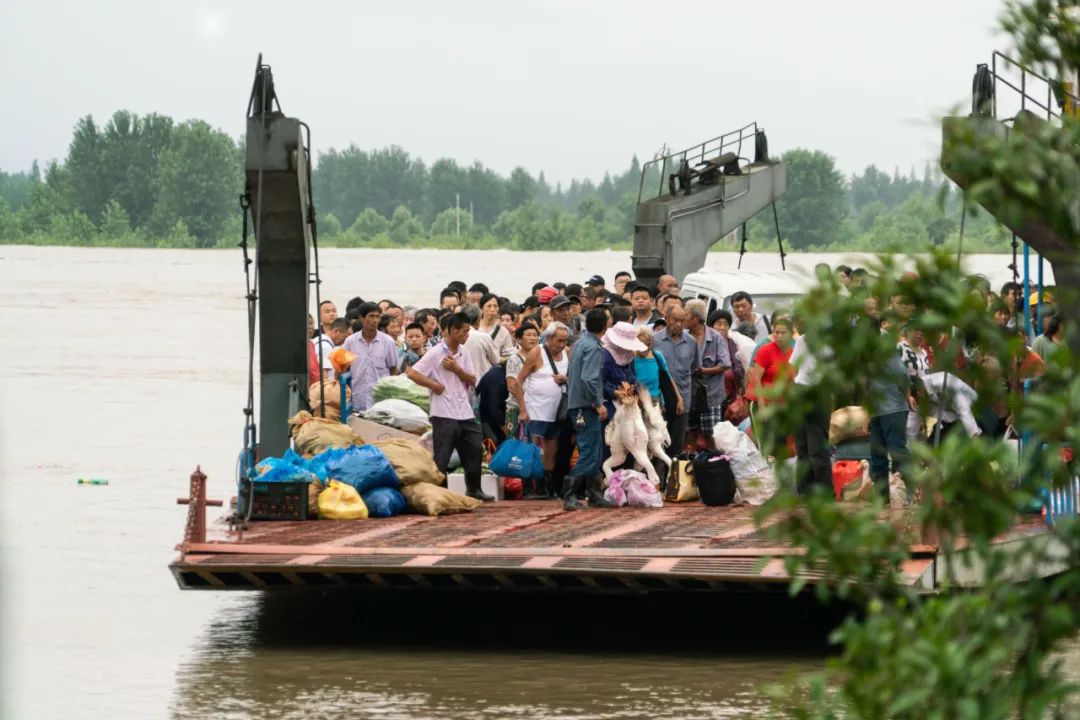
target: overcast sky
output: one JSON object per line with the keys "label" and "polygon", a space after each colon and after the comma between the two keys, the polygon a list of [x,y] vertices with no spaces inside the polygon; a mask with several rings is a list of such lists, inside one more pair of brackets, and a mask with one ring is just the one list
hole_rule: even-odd
{"label": "overcast sky", "polygon": [[397,144],[429,163],[440,157],[482,162],[505,174],[518,164],[561,181],[624,169],[634,152],[646,159],[665,143],[679,149],[755,120],[766,128],[773,152],[800,146],[825,150],[847,174],[873,163],[885,169],[918,167],[936,157],[940,131],[935,117],[968,101],[973,68],[1004,45],[995,22],[1003,4],[995,0],[750,0],[597,2],[561,0],[343,2],[228,2],[135,0],[0,0],[0,94],[4,99],[0,170],[24,170],[36,159],[64,158],[74,121],[89,112],[102,121],[119,108],[201,119],[240,137],[257,53],[272,65],[283,110],[311,124],[316,152],[354,144],[365,149]]}

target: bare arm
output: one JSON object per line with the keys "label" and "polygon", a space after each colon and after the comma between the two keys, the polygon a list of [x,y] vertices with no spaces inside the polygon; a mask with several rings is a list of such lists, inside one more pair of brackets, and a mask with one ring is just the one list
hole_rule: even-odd
{"label": "bare arm", "polygon": [[405,372],[407,377],[415,383],[430,390],[437,395],[441,395],[445,390],[444,386],[437,381],[429,378],[416,370],[410,366]]}
{"label": "bare arm", "polygon": [[748,374],[746,397],[750,400],[757,400],[756,392],[761,385],[764,373],[764,367],[755,363],[751,368]]}

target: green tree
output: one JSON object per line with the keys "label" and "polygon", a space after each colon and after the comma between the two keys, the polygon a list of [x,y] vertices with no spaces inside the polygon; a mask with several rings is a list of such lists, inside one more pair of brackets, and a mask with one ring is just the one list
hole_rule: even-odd
{"label": "green tree", "polygon": [[370,240],[377,235],[388,232],[389,228],[389,221],[375,210],[371,208],[366,208],[359,215],[347,232],[362,241]]}
{"label": "green tree", "polygon": [[10,243],[15,242],[21,239],[22,235],[16,214],[12,211],[5,198],[0,197],[0,241]]}
{"label": "green tree", "polygon": [[787,171],[787,190],[777,203],[777,208],[781,232],[792,248],[801,249],[825,246],[839,238],[847,213],[844,182],[832,158],[823,152],[797,149],[784,153],[783,158]]}
{"label": "green tree", "polygon": [[236,211],[235,199],[238,188],[242,187],[239,153],[235,143],[226,133],[212,129],[207,123],[200,121],[189,121],[174,128],[169,147],[161,153],[156,174],[157,200],[153,213],[158,229],[174,227],[177,220],[182,222],[199,247],[212,247],[222,231],[229,215]]}
{"label": "green tree", "polygon": [[423,224],[404,206],[398,206],[394,211],[389,223],[389,235],[392,241],[399,245],[407,245],[415,238],[423,238],[426,234]]}
{"label": "green tree", "polygon": [[518,166],[514,168],[507,183],[506,202],[509,207],[518,207],[534,199],[537,193],[537,183],[529,173],[522,167]]}
{"label": "green tree", "polygon": [[335,238],[342,234],[342,224],[332,212],[321,217],[318,221],[318,230],[320,238],[326,238],[330,239]]}
{"label": "green tree", "polygon": [[442,211],[435,218],[430,227],[430,235],[458,236],[459,228],[462,235],[470,235],[474,232],[468,210],[451,208]]}
{"label": "green tree", "polygon": [[131,232],[130,218],[124,208],[115,200],[110,200],[105,207],[100,225],[101,235],[109,241],[120,241],[130,236]]}
{"label": "green tree", "polygon": [[109,198],[110,187],[103,179],[103,156],[102,137],[91,115],[88,115],[77,121],[68,151],[65,167],[70,177],[70,199],[75,208],[87,215],[94,222],[98,221]]}

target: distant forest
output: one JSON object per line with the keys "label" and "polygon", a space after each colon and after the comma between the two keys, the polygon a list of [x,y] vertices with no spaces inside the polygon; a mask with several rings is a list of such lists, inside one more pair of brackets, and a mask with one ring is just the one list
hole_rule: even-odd
{"label": "distant forest", "polygon": [[[199,120],[178,123],[166,116],[118,111],[102,125],[88,115],[76,123],[66,158],[42,169],[36,161],[29,171],[0,172],[0,243],[96,246],[176,247],[235,247],[242,230],[237,198],[243,187],[242,143]],[[428,164],[398,146],[366,151],[354,145],[318,155],[313,180],[321,245],[345,247],[413,247],[539,250],[629,249],[642,164],[635,155],[624,171],[606,174],[599,182],[586,179],[555,185],[519,166],[505,177],[477,161],[467,167],[447,158]],[[873,166],[846,178],[826,152],[796,148],[783,154],[788,173],[788,191],[776,205],[786,248],[811,251],[884,251],[956,244],[960,226],[960,199],[934,167],[885,172]],[[1011,235],[984,213],[976,212],[966,221],[964,244],[972,252],[1008,251]],[[770,212],[749,223],[748,250],[776,248],[776,231]]]}

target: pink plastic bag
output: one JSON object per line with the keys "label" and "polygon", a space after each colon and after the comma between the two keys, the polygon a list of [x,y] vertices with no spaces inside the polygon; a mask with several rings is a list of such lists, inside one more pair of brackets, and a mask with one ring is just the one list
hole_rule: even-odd
{"label": "pink plastic bag", "polygon": [[635,471],[624,471],[631,476],[625,480],[627,504],[632,507],[647,507],[658,508],[663,506],[663,500],[659,491],[643,473]]}
{"label": "pink plastic bag", "polygon": [[663,507],[663,501],[658,489],[651,483],[646,475],[638,471],[632,470],[618,470],[612,474],[605,492],[605,499],[619,507],[628,505],[632,507]]}
{"label": "pink plastic bag", "polygon": [[613,473],[608,480],[608,485],[604,493],[604,498],[618,508],[627,505],[627,496],[623,473],[628,472],[619,470]]}

